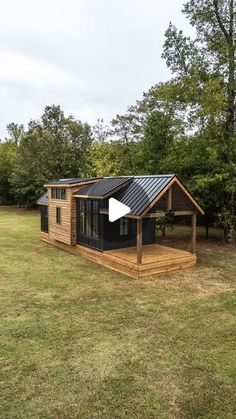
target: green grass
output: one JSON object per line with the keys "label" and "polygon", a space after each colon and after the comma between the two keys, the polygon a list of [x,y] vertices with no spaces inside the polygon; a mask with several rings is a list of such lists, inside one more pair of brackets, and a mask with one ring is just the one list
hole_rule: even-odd
{"label": "green grass", "polygon": [[235,418],[235,302],[236,248],[224,246],[220,243],[200,241],[199,246],[199,263],[196,270],[143,281],[134,280],[39,241],[39,218],[37,214],[10,210],[0,210],[0,313],[1,317],[0,334],[0,418],[61,418],[230,418]]}

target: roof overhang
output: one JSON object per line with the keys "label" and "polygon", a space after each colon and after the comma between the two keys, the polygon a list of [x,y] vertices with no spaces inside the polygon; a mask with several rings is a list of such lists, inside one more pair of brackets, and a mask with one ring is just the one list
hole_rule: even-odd
{"label": "roof overhang", "polygon": [[67,183],[50,183],[44,184],[44,187],[49,188],[53,188],[51,187],[58,188],[71,188],[83,186],[89,184],[98,182],[101,178],[95,178],[97,179],[93,179],[86,181],[82,181],[75,183],[65,184]]}
{"label": "roof overhang", "polygon": [[48,206],[48,199],[47,192],[45,193],[36,201],[37,205],[46,206]]}

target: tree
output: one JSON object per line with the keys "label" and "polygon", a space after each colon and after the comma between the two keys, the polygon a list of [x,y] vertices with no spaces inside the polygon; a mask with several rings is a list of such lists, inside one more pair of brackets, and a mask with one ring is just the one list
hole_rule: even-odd
{"label": "tree", "polygon": [[[112,176],[131,175],[135,174],[134,168],[130,166],[130,157],[127,153],[127,147],[122,141],[116,140],[111,141],[99,143],[97,142],[93,144],[91,151],[91,175],[96,177],[105,176]],[[134,158],[137,145],[133,142],[129,147],[132,156],[132,160]]]}
{"label": "tree", "polygon": [[139,144],[139,172],[146,174],[156,174],[165,172],[166,170],[165,164],[163,164],[164,160],[171,152],[171,148],[173,144],[174,138],[177,138],[177,133],[175,121],[167,114],[163,112],[157,111],[153,111],[148,117],[146,122],[144,126],[144,134],[142,139]]}
{"label": "tree", "polygon": [[13,168],[16,155],[16,146],[13,142],[8,140],[0,144],[0,204],[12,204],[15,202],[13,192],[12,194],[11,185],[9,179],[12,173]]}
{"label": "tree", "polygon": [[[167,30],[163,56],[175,77],[172,81],[172,93],[176,103],[180,103],[188,118],[188,127],[195,130],[198,139],[205,132],[205,149],[210,144],[217,154],[218,159],[213,171],[210,164],[209,170],[205,175],[205,180],[215,187],[215,193],[218,197],[219,203],[218,219],[227,232],[227,238],[231,237],[236,224],[235,186],[236,182],[236,145],[235,122],[235,66],[236,18],[236,6],[234,0],[190,0],[185,4],[183,12],[196,30],[196,37],[193,41],[186,37],[171,24]],[[205,182],[200,182],[204,188],[208,190]],[[219,178],[221,182],[221,188],[219,188]]]}
{"label": "tree", "polygon": [[16,160],[11,178],[11,183],[18,202],[29,207],[35,205],[37,199],[43,191],[43,184],[48,181],[61,178],[65,178],[87,176],[90,170],[89,153],[92,140],[91,131],[88,125],[75,120],[72,116],[66,117],[60,107],[55,105],[51,106],[47,106],[42,116],[39,121],[31,121],[28,128],[21,140],[17,150]]}
{"label": "tree", "polygon": [[109,125],[106,125],[103,119],[98,119],[96,124],[94,125],[92,129],[94,138],[96,142],[102,143],[106,141],[108,138],[110,134],[110,129]]}
{"label": "tree", "polygon": [[20,141],[24,134],[24,125],[22,124],[17,124],[13,122],[7,125],[7,131],[10,137],[10,139],[16,146],[19,145]]}

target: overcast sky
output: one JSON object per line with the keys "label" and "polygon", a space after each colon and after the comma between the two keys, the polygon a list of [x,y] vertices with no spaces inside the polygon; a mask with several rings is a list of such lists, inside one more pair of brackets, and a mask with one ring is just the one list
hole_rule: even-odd
{"label": "overcast sky", "polygon": [[51,104],[60,104],[66,114],[73,113],[75,117],[93,124],[99,117],[108,122],[118,113],[124,113],[127,107],[142,97],[142,93],[158,82],[168,80],[169,72],[161,56],[165,30],[170,20],[189,34],[191,30],[181,11],[184,0],[16,0],[0,0],[0,116],[0,139],[6,134],[6,124],[13,121],[26,124],[30,119],[40,117],[45,106]]}

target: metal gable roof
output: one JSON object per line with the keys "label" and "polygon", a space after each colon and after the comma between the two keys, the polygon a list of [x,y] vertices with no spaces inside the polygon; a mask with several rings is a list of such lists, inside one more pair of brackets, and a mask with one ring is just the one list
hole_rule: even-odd
{"label": "metal gable roof", "polygon": [[169,175],[147,176],[137,176],[133,177],[130,183],[122,190],[117,192],[113,197],[131,208],[130,215],[141,215],[148,206],[159,194],[168,184],[176,175]]}
{"label": "metal gable roof", "polygon": [[37,204],[40,205],[48,206],[48,194],[47,192],[41,196],[37,201]]}
{"label": "metal gable roof", "polygon": [[115,189],[120,186],[130,181],[132,179],[129,177],[122,176],[124,177],[114,177],[104,178],[95,183],[87,185],[83,187],[74,193],[74,195],[78,195],[82,196],[91,197],[95,196],[98,197],[103,197],[110,193]]}
{"label": "metal gable roof", "polygon": [[[134,176],[130,177],[128,176],[104,178],[94,184],[86,185],[74,193],[74,195],[88,197],[98,197],[100,198],[107,197],[107,195],[112,196],[124,204],[129,206],[131,209],[130,215],[141,215],[146,208],[155,198],[168,184],[175,176],[174,174],[163,175],[143,176]],[[114,190],[120,186],[122,187],[118,191]],[[108,202],[105,203],[106,209],[107,209]]]}

